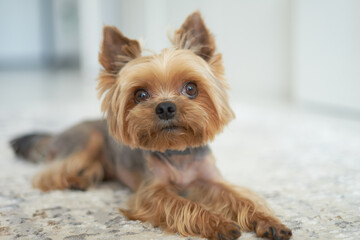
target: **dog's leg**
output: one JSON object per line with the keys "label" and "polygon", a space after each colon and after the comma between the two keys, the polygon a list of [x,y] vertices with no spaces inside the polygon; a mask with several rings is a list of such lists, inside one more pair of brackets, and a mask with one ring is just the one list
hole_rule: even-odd
{"label": "dog's leg", "polygon": [[120,210],[130,219],[135,220],[148,221],[155,227],[159,226],[168,231],[175,232],[185,236],[192,235],[192,236],[197,235],[211,239],[217,239],[221,240],[236,239],[241,235],[240,227],[232,221],[221,217],[206,210],[200,205],[192,201],[186,199],[178,195],[176,190],[173,186],[157,183],[145,185],[138,190],[130,201],[130,210]]}
{"label": "dog's leg", "polygon": [[65,159],[57,160],[51,164],[43,171],[37,174],[33,180],[33,186],[44,191],[59,189],[71,189],[84,190],[90,186],[102,180],[104,176],[104,169],[101,163],[101,151],[103,144],[103,139],[100,133],[94,131],[94,132],[90,134],[89,140],[86,148],[72,154]]}
{"label": "dog's leg", "polygon": [[243,231],[255,231],[257,236],[277,240],[285,240],[290,238],[292,234],[291,230],[281,223],[281,221],[272,214],[262,199],[250,191],[239,187],[230,186],[229,184],[220,182],[199,182],[201,181],[192,184],[187,193],[189,199],[197,202],[202,205],[207,209],[233,221],[237,222]]}

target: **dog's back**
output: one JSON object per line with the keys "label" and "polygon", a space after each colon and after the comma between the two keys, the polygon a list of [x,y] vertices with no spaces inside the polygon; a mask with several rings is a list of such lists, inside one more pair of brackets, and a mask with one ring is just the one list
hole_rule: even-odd
{"label": "dog's back", "polygon": [[[145,169],[144,152],[139,149],[131,149],[115,140],[109,135],[106,120],[95,120],[82,122],[58,134],[42,133],[32,133],[20,136],[10,141],[10,144],[16,155],[25,160],[38,163],[41,162],[55,162],[45,171],[34,178],[33,185],[45,191],[55,189],[73,188],[74,189],[85,189],[99,181],[115,179],[119,180],[132,189],[136,189],[145,173]],[[132,171],[133,175],[125,174]],[[49,177],[45,181],[45,175]]]}
{"label": "dog's back", "polygon": [[96,130],[101,133],[105,138],[107,135],[107,130],[106,121],[100,120],[90,121],[82,122],[66,130],[59,134],[42,133],[35,132],[20,136],[10,141],[10,144],[17,156],[33,162],[49,162],[58,159],[66,158],[73,153],[84,149],[89,140],[89,137],[92,131]]}

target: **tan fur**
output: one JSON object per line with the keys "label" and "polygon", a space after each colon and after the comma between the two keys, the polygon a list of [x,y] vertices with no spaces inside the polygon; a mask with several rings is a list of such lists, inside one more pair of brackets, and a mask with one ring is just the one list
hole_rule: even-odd
{"label": "tan fur", "polygon": [[101,161],[101,155],[100,155],[103,142],[101,135],[94,131],[90,136],[89,141],[86,148],[69,156],[68,158],[59,160],[52,163],[46,170],[39,173],[33,178],[33,186],[44,191],[59,189],[79,189],[84,190],[90,186],[102,181],[104,177],[104,170]]}
{"label": "tan fur", "polygon": [[[217,53],[214,38],[205,25],[199,13],[195,12],[188,17],[180,29],[176,31],[172,41],[174,46],[152,56],[141,56],[140,44],[135,40],[128,39],[114,27],[105,26],[99,60],[103,67],[98,80],[99,97],[103,97],[102,102],[102,111],[106,116],[110,137],[105,130],[101,134],[95,130],[91,132],[86,148],[72,154],[64,160],[56,162],[47,170],[34,177],[34,186],[44,190],[72,188],[83,189],[105,178],[119,180],[135,192],[129,203],[129,210],[121,210],[128,219],[146,221],[169,232],[176,232],[184,236],[197,235],[211,239],[237,239],[241,234],[240,230],[256,232],[257,236],[266,238],[288,240],[292,233],[269,209],[263,200],[247,189],[237,187],[225,182],[215,165],[215,161],[210,151],[205,145],[210,141],[235,117],[229,105],[227,92],[228,86],[224,77],[224,70],[221,54]],[[176,111],[170,121],[162,119],[155,110],[164,102],[171,103],[176,107]],[[74,133],[88,134],[90,128],[101,129],[104,123],[88,123],[75,128]],[[195,83],[198,93],[194,98],[182,93],[184,85],[189,82]],[[149,97],[143,101],[135,101],[135,94],[138,90],[147,91]],[[118,141],[119,151],[115,151],[112,144],[113,138]]]}
{"label": "tan fur", "polygon": [[195,201],[204,206],[208,210],[232,220],[238,223],[242,230],[249,231],[256,231],[258,236],[262,236],[268,230],[269,226],[268,224],[266,229],[264,223],[270,222],[277,225],[284,230],[289,231],[274,215],[270,210],[263,199],[259,198],[256,194],[245,188],[231,185],[223,181],[221,182],[214,182],[210,181],[204,182],[198,181],[189,187],[189,199]]}
{"label": "tan fur", "polygon": [[212,59],[214,53],[216,48],[215,43],[214,37],[207,28],[199,12],[194,12],[193,14],[189,15],[179,30],[176,31],[174,36],[171,40],[173,44],[176,48],[183,49],[189,49],[207,61]]}
{"label": "tan fur", "polygon": [[105,26],[103,29],[103,37],[104,35],[101,51],[99,55],[99,61],[107,72],[117,73],[125,64],[135,58],[140,56],[141,52],[140,44],[135,40],[129,39],[122,34],[116,27],[110,26]]}

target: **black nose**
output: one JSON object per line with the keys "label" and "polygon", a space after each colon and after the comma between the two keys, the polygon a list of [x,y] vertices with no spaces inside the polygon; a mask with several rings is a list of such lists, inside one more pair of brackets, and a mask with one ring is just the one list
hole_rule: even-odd
{"label": "black nose", "polygon": [[159,118],[163,120],[167,120],[172,119],[175,115],[176,110],[176,106],[174,103],[168,102],[163,102],[159,104],[158,104],[155,110],[155,111]]}

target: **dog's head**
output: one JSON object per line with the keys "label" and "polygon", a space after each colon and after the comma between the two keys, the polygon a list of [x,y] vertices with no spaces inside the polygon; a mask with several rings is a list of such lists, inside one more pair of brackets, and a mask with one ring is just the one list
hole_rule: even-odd
{"label": "dog's head", "polygon": [[100,74],[98,87],[100,96],[104,95],[102,103],[102,111],[106,113],[110,132],[113,137],[128,146],[156,151],[175,150],[183,150],[188,147],[194,147],[205,145],[208,141],[213,139],[234,116],[228,102],[226,81],[223,77],[222,55],[215,52],[215,44],[213,36],[206,27],[199,13],[195,12],[188,17],[180,29],[176,31],[172,40],[173,48],[165,49],[160,53],[149,56],[141,56],[141,48],[138,42],[127,38],[114,27],[105,26],[103,32],[103,40],[99,60],[104,68]]}

